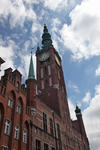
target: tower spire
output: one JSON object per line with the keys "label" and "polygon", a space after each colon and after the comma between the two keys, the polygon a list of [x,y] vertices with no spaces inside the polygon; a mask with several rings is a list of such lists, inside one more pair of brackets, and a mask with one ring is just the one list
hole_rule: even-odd
{"label": "tower spire", "polygon": [[28,79],[35,79],[34,69],[32,56],[32,52],[31,50],[31,55],[30,64],[29,68]]}
{"label": "tower spire", "polygon": [[52,44],[51,36],[48,32],[48,30],[46,24],[44,24],[44,28],[42,36],[42,47],[45,48],[53,45]]}

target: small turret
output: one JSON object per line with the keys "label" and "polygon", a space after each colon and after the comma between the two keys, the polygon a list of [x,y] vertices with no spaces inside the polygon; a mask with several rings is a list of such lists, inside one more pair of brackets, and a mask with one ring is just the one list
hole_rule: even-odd
{"label": "small turret", "polygon": [[76,116],[81,115],[81,109],[79,109],[79,108],[76,104],[76,109],[75,110]]}
{"label": "small turret", "polygon": [[83,121],[81,111],[81,110],[76,104],[76,108],[75,111],[78,123],[79,124],[80,132],[85,138],[86,136],[86,134]]}
{"label": "small turret", "polygon": [[3,64],[5,62],[0,56],[0,72],[1,70],[1,64]]}

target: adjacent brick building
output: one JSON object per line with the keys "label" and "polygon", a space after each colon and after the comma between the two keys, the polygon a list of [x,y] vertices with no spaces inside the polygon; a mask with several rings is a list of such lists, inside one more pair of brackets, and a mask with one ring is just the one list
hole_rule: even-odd
{"label": "adjacent brick building", "polygon": [[[77,120],[73,121],[71,120],[69,110],[66,90],[63,73],[61,59],[58,53],[53,46],[50,34],[48,32],[46,25],[44,25],[44,29],[42,37],[42,48],[37,47],[36,55],[37,71],[37,80],[35,79],[33,63],[32,54],[31,55],[29,71],[28,78],[25,84],[21,85],[21,78],[22,76],[18,70],[12,71],[12,67],[5,70],[4,74],[1,78],[0,85],[0,150],[89,150],[89,145],[82,118],[81,110],[77,106],[75,111]],[[0,57],[0,65],[4,62]]]}

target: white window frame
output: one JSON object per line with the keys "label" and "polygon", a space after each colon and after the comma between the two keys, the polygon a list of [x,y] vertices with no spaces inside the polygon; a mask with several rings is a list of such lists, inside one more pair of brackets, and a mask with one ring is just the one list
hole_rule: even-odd
{"label": "white window frame", "polygon": [[20,114],[21,114],[21,105],[18,104],[16,108],[16,112]]}
{"label": "white window frame", "polygon": [[19,138],[19,126],[16,125],[15,127],[14,138],[18,140]]}
{"label": "white window frame", "polygon": [[27,129],[24,129],[23,132],[23,143],[27,144],[27,138],[28,134]]}
{"label": "white window frame", "polygon": [[8,150],[8,147],[3,145],[1,146],[1,150]]}
{"label": "white window frame", "polygon": [[14,101],[12,99],[8,99],[8,106],[11,108],[13,108]]}
{"label": "white window frame", "polygon": [[11,123],[11,121],[10,120],[6,120],[5,123],[5,127],[4,132],[6,135],[10,135]]}

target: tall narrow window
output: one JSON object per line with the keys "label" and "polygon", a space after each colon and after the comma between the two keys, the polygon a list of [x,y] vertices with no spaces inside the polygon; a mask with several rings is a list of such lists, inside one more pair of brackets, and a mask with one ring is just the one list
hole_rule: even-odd
{"label": "tall narrow window", "polygon": [[43,111],[43,128],[46,133],[47,131],[47,116]]}
{"label": "tall narrow window", "polygon": [[13,108],[13,100],[12,99],[8,99],[8,106],[11,108]]}
{"label": "tall narrow window", "polygon": [[17,105],[16,110],[17,113],[21,114],[21,106],[19,105]]}
{"label": "tall narrow window", "polygon": [[23,142],[26,143],[27,143],[27,129],[24,129],[23,134]]}
{"label": "tall narrow window", "polygon": [[41,88],[44,89],[44,81],[42,79],[41,84]]}
{"label": "tall narrow window", "polygon": [[43,68],[41,68],[41,72],[40,75],[41,73],[41,77],[42,79],[44,75],[43,74]]}
{"label": "tall narrow window", "polygon": [[10,135],[11,122],[12,121],[6,120],[5,123],[5,128],[4,133],[8,135]]}
{"label": "tall narrow window", "polygon": [[16,85],[16,89],[19,93],[19,82],[17,81]]}
{"label": "tall narrow window", "polygon": [[58,69],[58,79],[60,79],[60,73]]}
{"label": "tall narrow window", "polygon": [[19,127],[17,126],[15,126],[15,129],[14,138],[18,140],[19,138]]}
{"label": "tall narrow window", "polygon": [[52,80],[53,79],[49,78],[49,86],[52,86]]}
{"label": "tall narrow window", "polygon": [[49,148],[48,144],[44,143],[44,150],[49,150]]}
{"label": "tall narrow window", "polygon": [[48,75],[51,75],[51,68],[49,64],[48,67]]}
{"label": "tall narrow window", "polygon": [[41,150],[41,142],[40,141],[36,139],[36,150]]}
{"label": "tall narrow window", "polygon": [[58,139],[61,139],[60,127],[58,123],[57,125],[57,129]]}
{"label": "tall narrow window", "polygon": [[50,117],[50,133],[53,137],[54,135],[54,130],[53,121]]}

